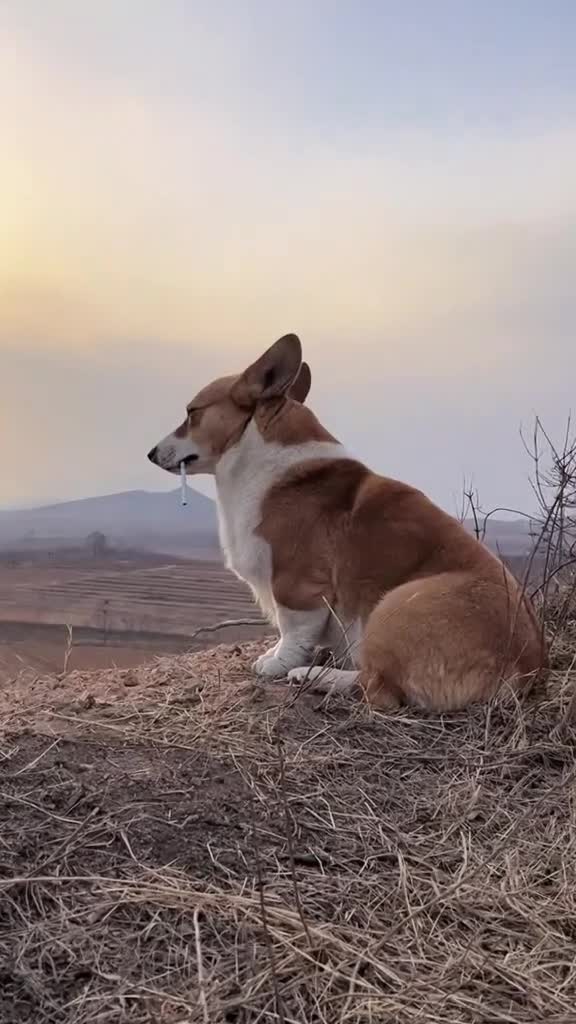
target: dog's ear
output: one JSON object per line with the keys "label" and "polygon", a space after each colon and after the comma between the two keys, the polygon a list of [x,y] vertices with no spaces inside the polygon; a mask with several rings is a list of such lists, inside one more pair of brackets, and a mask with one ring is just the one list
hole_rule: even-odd
{"label": "dog's ear", "polygon": [[300,370],[296,378],[288,390],[288,397],[301,404],[304,404],[310,390],[312,381],[311,376],[311,371],[309,366],[305,361],[301,365]]}
{"label": "dog's ear", "polygon": [[233,400],[243,407],[251,407],[259,400],[286,395],[298,376],[302,361],[302,351],[300,341],[296,335],[288,334],[279,339],[259,359],[246,369],[233,386],[231,394]]}

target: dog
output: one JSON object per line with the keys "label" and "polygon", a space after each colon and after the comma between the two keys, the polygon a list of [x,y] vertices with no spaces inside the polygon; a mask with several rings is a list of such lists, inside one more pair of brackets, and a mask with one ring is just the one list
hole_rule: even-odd
{"label": "dog", "polygon": [[[346,692],[359,686],[368,702],[379,708],[413,705],[441,712],[491,698],[505,683],[518,691],[532,686],[546,671],[546,652],[541,630],[527,596],[503,563],[461,525],[412,486],[373,473],[326,430],[305,404],[312,378],[297,335],[283,336],[241,374],[217,379],[198,392],[187,407],[185,421],[147,453],[152,463],[177,475],[183,462],[187,473],[215,476],[221,545],[229,568],[250,586],[264,613],[278,629],[280,640],[257,660],[253,670],[263,679],[307,680],[315,689]],[[314,666],[314,651],[329,647],[338,667]]]}

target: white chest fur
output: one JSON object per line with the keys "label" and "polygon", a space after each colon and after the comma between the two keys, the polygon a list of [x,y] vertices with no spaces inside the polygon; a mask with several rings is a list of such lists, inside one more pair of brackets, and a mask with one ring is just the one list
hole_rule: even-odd
{"label": "white chest fur", "polygon": [[262,521],[262,503],[271,486],[280,480],[289,469],[306,461],[321,459],[336,459],[346,457],[345,449],[337,442],[306,442],[302,444],[287,446],[266,442],[253,421],[248,426],[240,441],[223,455],[219,462],[215,472],[217,490],[220,539],[227,566],[250,585],[264,611],[274,619],[274,602],[272,596],[272,554],[269,544],[256,533]]}

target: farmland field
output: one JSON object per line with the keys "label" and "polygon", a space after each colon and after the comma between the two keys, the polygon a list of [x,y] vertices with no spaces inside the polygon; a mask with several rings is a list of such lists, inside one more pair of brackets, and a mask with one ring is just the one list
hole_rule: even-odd
{"label": "farmland field", "polygon": [[[67,669],[103,669],[114,666],[126,668],[145,662],[160,654],[176,654],[218,643],[260,638],[268,628],[241,626],[203,633],[194,639],[195,630],[227,620],[253,620],[260,616],[248,589],[215,559],[213,550],[199,551],[196,560],[186,560],[136,551],[114,552],[102,558],[89,557],[82,549],[65,549],[51,553],[5,553],[0,556],[0,683],[26,668],[39,674],[62,671],[65,657]],[[518,576],[523,577],[525,559],[509,559]]]}
{"label": "farmland field", "polygon": [[69,637],[68,626],[72,631],[72,648],[69,654],[68,668],[103,668],[113,665],[128,667],[160,654],[193,649],[224,638],[230,640],[261,635],[262,628],[240,627],[203,635],[193,642],[190,638],[197,629],[231,619],[257,619],[259,614],[247,589],[219,563],[200,560],[175,562],[154,557],[132,555],[128,558],[94,560],[62,558],[45,561],[4,562],[0,567],[0,681],[27,666],[39,672],[61,670]]}

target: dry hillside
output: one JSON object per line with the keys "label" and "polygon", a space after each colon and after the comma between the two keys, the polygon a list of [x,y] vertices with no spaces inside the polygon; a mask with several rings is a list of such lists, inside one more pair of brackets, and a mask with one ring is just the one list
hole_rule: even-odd
{"label": "dry hillside", "polygon": [[195,655],[163,658],[136,669],[15,679],[1,691],[0,796],[4,824],[0,841],[0,1019],[7,1024],[183,1024],[187,1023],[406,1024],[413,1021],[476,1024],[483,1022],[573,1024],[576,1001],[576,733],[571,712],[575,681],[576,621],[566,622],[555,646],[555,670],[547,695],[522,704],[506,695],[491,705],[441,717],[411,710],[375,715],[362,704],[253,683],[248,669],[258,644],[218,648]]}

